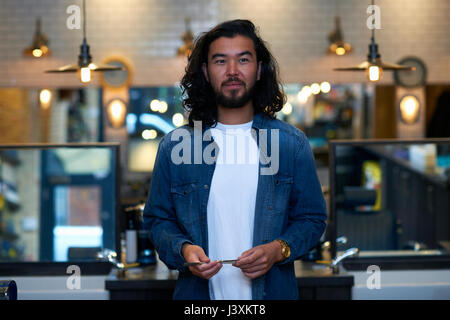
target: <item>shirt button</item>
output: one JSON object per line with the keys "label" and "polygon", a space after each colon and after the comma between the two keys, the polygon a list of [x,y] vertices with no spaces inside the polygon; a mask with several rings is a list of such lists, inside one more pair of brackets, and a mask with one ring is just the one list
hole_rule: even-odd
{"label": "shirt button", "polygon": [[208,185],[204,185],[204,189],[208,189],[210,187]]}
{"label": "shirt button", "polygon": [[272,206],[269,206],[268,209],[269,210],[271,211],[273,209]]}

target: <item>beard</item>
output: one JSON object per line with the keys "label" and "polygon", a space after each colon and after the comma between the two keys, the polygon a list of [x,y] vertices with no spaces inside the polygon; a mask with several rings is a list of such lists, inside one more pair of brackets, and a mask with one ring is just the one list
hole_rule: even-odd
{"label": "beard", "polygon": [[240,108],[247,104],[251,99],[252,101],[255,91],[256,84],[253,84],[248,90],[245,83],[237,79],[232,78],[226,81],[237,81],[241,82],[244,89],[244,93],[240,96],[238,96],[239,90],[230,90],[230,96],[225,96],[222,91],[213,89],[215,97],[216,104],[228,109],[235,109]]}

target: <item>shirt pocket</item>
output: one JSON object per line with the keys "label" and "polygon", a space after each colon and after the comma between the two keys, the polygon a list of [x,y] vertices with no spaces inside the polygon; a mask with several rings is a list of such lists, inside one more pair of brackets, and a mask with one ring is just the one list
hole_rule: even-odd
{"label": "shirt pocket", "polygon": [[197,186],[197,183],[195,182],[191,182],[187,183],[183,183],[171,186],[171,193],[175,196],[187,196],[195,190]]}
{"label": "shirt pocket", "polygon": [[187,183],[182,183],[171,186],[171,193],[178,223],[179,223],[184,230],[188,229],[194,223],[198,222],[198,204],[199,202],[197,198],[198,194],[197,190],[198,188],[198,182],[189,182]]}
{"label": "shirt pocket", "polygon": [[274,199],[275,213],[279,214],[287,212],[289,206],[289,202],[291,194],[293,183],[293,177],[281,175],[274,178]]}

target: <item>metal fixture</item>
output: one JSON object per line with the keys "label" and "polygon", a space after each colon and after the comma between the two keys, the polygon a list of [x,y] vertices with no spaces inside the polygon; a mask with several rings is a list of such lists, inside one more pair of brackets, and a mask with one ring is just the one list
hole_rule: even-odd
{"label": "metal fixture", "polygon": [[186,17],[185,22],[185,31],[182,36],[183,44],[178,48],[177,53],[180,56],[184,56],[189,57],[194,47],[193,40],[194,40],[194,36],[190,28],[190,19]]}
{"label": "metal fixture", "polygon": [[102,251],[97,253],[96,255],[96,259],[98,260],[105,261],[109,262],[117,268],[118,274],[117,272],[118,277],[122,278],[125,277],[126,271],[128,269],[134,267],[139,266],[139,263],[127,264],[122,263],[117,260],[117,253],[114,251],[110,249],[105,249]]}
{"label": "metal fixture", "polygon": [[[347,242],[347,238],[345,236],[341,236],[336,239],[336,244],[346,244]],[[323,251],[324,250],[330,249],[331,245],[331,242],[329,241],[325,241],[327,242],[322,243],[321,247]]]}
{"label": "metal fixture", "polygon": [[[415,68],[413,67],[391,63],[381,61],[381,56],[378,51],[378,46],[375,41],[375,28],[372,29],[371,41],[369,45],[369,52],[367,57],[367,61],[365,61],[355,66],[336,68],[332,70],[339,71],[365,71],[368,79],[373,82],[377,82],[382,78],[383,74],[383,70],[391,71],[396,70],[415,70]],[[374,4],[374,0],[372,0],[372,7]]]}
{"label": "metal fixture", "polygon": [[119,269],[123,269],[124,268],[124,264],[118,261],[117,258],[117,254],[115,251],[108,249],[104,249],[103,251],[99,252],[96,254],[96,258],[99,260],[107,261],[109,262]]}
{"label": "metal fixture", "polygon": [[26,56],[38,58],[50,55],[51,53],[50,48],[49,50],[48,45],[49,41],[47,36],[41,32],[41,20],[39,17],[36,21],[36,30],[34,35],[32,44],[29,48],[25,49],[23,53]]}
{"label": "metal fixture", "polygon": [[92,79],[92,72],[105,71],[115,71],[122,70],[121,67],[106,65],[102,65],[92,62],[92,57],[90,54],[90,48],[88,44],[86,38],[86,11],[85,0],[83,0],[83,41],[80,47],[80,53],[78,57],[78,63],[61,67],[55,70],[49,70],[45,72],[50,73],[57,73],[78,72],[81,82],[86,83],[90,82]]}
{"label": "metal fixture", "polygon": [[339,263],[341,262],[348,257],[357,256],[359,255],[359,249],[357,248],[351,248],[347,250],[342,254],[338,257],[337,257],[330,263],[330,267],[332,271],[333,274],[338,274],[339,272]]}
{"label": "metal fixture", "polygon": [[344,41],[343,36],[340,25],[340,17],[336,15],[335,20],[335,30],[334,30],[330,33],[328,37],[330,44],[328,51],[329,54],[335,54],[341,56],[351,52],[352,50],[352,46],[348,43]]}

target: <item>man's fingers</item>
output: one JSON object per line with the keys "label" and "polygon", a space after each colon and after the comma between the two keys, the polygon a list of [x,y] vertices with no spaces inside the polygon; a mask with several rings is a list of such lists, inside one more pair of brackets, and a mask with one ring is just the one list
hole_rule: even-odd
{"label": "man's fingers", "polygon": [[235,264],[235,266],[240,268],[244,268],[248,266],[253,264],[261,255],[261,251],[260,253],[259,250],[250,250],[248,255],[242,258],[242,255]]}
{"label": "man's fingers", "polygon": [[217,261],[213,261],[208,263],[195,266],[193,267],[195,268],[200,272],[207,272],[212,269],[216,267],[219,263]]}
{"label": "man's fingers", "polygon": [[260,256],[260,257],[253,262],[253,263],[245,265],[240,267],[245,274],[245,272],[250,273],[257,272],[259,271],[266,270],[272,266],[270,264],[269,266],[269,261],[267,261],[266,257],[262,256]]}
{"label": "man's fingers", "polygon": [[192,266],[190,268],[191,270],[195,270],[196,272],[201,273],[207,272],[210,270],[215,268],[219,263],[217,261],[214,261],[204,264]]}
{"label": "man's fingers", "polygon": [[264,264],[260,264],[258,265],[253,266],[246,268],[242,268],[242,271],[245,273],[252,273],[265,270],[267,267],[268,266]]}
{"label": "man's fingers", "polygon": [[206,255],[204,251],[200,246],[194,245],[186,245],[183,250],[183,255],[187,263],[188,262],[204,262],[209,263],[210,259]]}
{"label": "man's fingers", "polygon": [[246,251],[244,251],[238,259],[241,259],[246,257],[252,254],[253,252],[253,248]]}
{"label": "man's fingers", "polygon": [[216,261],[210,263],[202,265],[190,267],[191,272],[195,275],[202,278],[207,279],[208,279],[214,275],[221,269],[222,265]]}
{"label": "man's fingers", "polygon": [[209,279],[210,278],[219,272],[219,271],[222,267],[221,263],[220,265],[219,263],[217,266],[209,270],[207,274],[205,274],[206,279]]}

